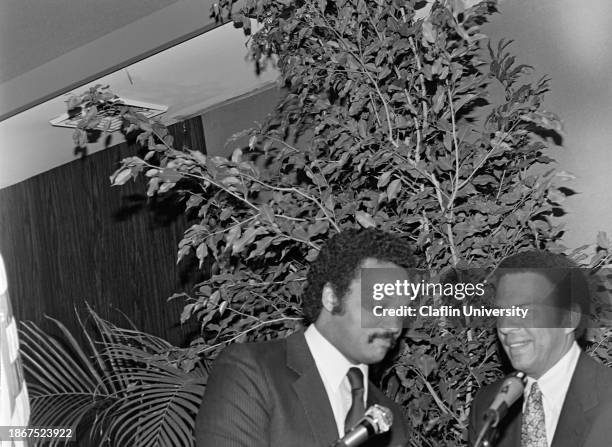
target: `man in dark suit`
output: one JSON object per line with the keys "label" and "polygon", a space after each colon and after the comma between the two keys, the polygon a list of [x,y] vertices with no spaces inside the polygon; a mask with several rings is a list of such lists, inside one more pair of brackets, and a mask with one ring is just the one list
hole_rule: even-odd
{"label": "man in dark suit", "polygon": [[400,408],[368,380],[368,365],[380,362],[399,336],[401,322],[385,320],[384,326],[367,312],[362,315],[361,288],[361,268],[391,269],[397,278],[407,279],[405,268],[415,267],[410,247],[402,238],[377,230],[346,230],[331,238],[310,267],[302,300],[305,323],[311,323],[305,331],[299,331],[284,339],[258,343],[235,344],[224,350],[215,363],[196,422],[196,446],[201,447],[329,447],[358,421],[370,405],[377,403],[393,410],[394,422],[389,432],[377,435],[363,446],[372,447],[399,447],[408,444],[408,432]]}
{"label": "man in dark suit", "polygon": [[[514,369],[527,373],[527,383],[523,395],[509,410],[500,423],[492,445],[500,447],[600,447],[612,445],[612,370],[595,361],[581,350],[577,343],[583,332],[588,309],[589,292],[586,280],[575,264],[563,256],[542,251],[527,251],[503,260],[496,274],[496,305],[502,308],[520,306],[528,309],[528,319],[500,318],[497,323],[499,340]],[[470,446],[474,443],[483,421],[483,416],[499,390],[502,381],[483,387],[476,395],[471,410],[470,433]]]}

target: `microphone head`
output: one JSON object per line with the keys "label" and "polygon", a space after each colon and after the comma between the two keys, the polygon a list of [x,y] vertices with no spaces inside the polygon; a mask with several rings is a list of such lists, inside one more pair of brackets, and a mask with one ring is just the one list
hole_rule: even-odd
{"label": "microphone head", "polygon": [[374,430],[374,434],[378,434],[383,433],[388,431],[392,425],[393,421],[393,414],[391,410],[386,407],[376,404],[375,404],[366,409],[365,416],[371,424]]}
{"label": "microphone head", "polygon": [[514,372],[506,377],[498,391],[488,410],[485,414],[485,418],[491,419],[493,427],[497,426],[500,419],[504,417],[509,408],[522,396],[527,380],[525,373],[521,372]]}
{"label": "microphone head", "polygon": [[518,400],[523,393],[527,380],[525,373],[519,371],[511,374],[505,379],[499,391],[499,396],[503,398],[504,402],[509,406]]}

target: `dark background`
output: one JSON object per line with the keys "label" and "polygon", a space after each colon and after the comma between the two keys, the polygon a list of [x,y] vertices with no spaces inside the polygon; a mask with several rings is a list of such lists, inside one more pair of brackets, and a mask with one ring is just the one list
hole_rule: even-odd
{"label": "dark background", "polygon": [[[136,154],[136,147],[123,143],[56,168],[0,191],[0,249],[5,259],[14,314],[17,318],[42,322],[45,314],[58,319],[74,332],[78,326],[75,316],[75,308],[84,316],[85,301],[104,317],[119,325],[126,324],[124,314],[140,329],[168,339],[172,343],[181,345],[189,328],[177,326],[183,304],[182,300],[167,302],[167,298],[175,292],[189,289],[195,278],[188,262],[176,264],[177,247],[187,224],[179,206],[169,201],[146,200],[146,183],[141,179],[121,187],[111,187],[109,177],[118,167],[121,159]],[[190,147],[205,148],[202,121],[197,117],[169,128],[180,148],[184,143]]]}

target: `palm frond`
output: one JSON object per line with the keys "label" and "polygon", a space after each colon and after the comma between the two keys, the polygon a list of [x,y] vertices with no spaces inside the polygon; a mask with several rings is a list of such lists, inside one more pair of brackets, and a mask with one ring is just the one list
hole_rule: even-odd
{"label": "palm frond", "polygon": [[[79,317],[79,322],[86,340],[86,349],[82,348],[67,328],[59,320],[49,319],[61,331],[61,340],[54,338],[31,322],[22,323],[21,331],[22,351],[32,405],[32,420],[35,425],[76,427],[88,422],[81,430],[86,429],[91,439],[116,445],[159,447],[171,445],[192,446],[194,422],[204,392],[207,375],[203,368],[187,372],[180,368],[181,350],[162,339],[135,329],[120,328],[103,319],[88,306],[88,313],[95,329],[95,339],[88,331]],[[52,446],[61,444],[55,441]]]}
{"label": "palm frond", "polygon": [[[51,319],[63,335],[63,343],[50,336],[32,322],[24,322],[21,326],[21,353],[23,357],[32,409],[32,424],[40,426],[65,426],[76,427],[100,408],[111,403],[115,397],[108,393],[103,379],[70,332],[59,321]],[[50,445],[61,445],[60,440],[53,440]]]}
{"label": "palm frond", "polygon": [[[113,418],[109,426],[109,433],[116,438],[118,445],[141,445],[154,446],[177,445],[191,445],[195,418],[204,392],[206,380],[203,374],[184,372],[163,358],[154,358],[150,352],[130,346],[111,345],[105,354],[121,361],[123,365],[131,365],[118,373],[129,385],[125,390],[125,395],[111,406],[105,414],[105,418],[110,414],[121,415]],[[173,440],[170,445],[168,440]],[[150,348],[150,344],[145,345]]]}

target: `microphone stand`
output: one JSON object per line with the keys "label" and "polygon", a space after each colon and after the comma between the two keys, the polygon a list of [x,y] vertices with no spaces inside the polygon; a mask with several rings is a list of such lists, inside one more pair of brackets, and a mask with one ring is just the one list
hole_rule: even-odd
{"label": "microphone stand", "polygon": [[473,447],[491,447],[493,446],[491,438],[495,430],[496,422],[494,417],[488,417],[485,418],[484,424],[480,430],[478,437],[475,442]]}
{"label": "microphone stand", "polygon": [[[498,424],[508,411],[509,407],[518,399],[519,394],[523,392],[527,379],[525,373],[518,371],[507,377],[503,383],[501,388],[497,396],[504,395],[505,397],[497,409],[490,407],[484,415],[484,422],[479,432],[479,434],[473,447],[492,447],[492,437]],[[517,385],[516,380],[521,380]]]}

